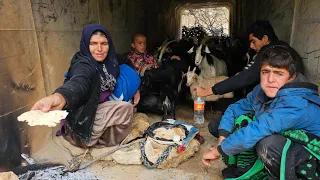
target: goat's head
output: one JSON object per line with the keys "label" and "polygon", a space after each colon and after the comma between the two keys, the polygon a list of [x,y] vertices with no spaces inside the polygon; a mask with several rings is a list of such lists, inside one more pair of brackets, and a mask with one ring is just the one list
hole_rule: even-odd
{"label": "goat's head", "polygon": [[189,86],[191,86],[192,83],[194,83],[195,79],[196,81],[197,75],[195,71],[196,71],[196,67],[194,67],[194,68],[191,72],[190,69],[190,65],[188,68],[188,72],[186,73],[187,81],[186,85]]}
{"label": "goat's head", "polygon": [[209,50],[208,46],[204,46],[201,44],[196,50],[195,61],[195,65],[198,66],[200,65],[202,60],[206,54],[210,54],[210,50]]}
{"label": "goat's head", "polygon": [[159,49],[160,49],[159,55],[157,59],[158,59],[158,63],[160,64],[163,60],[163,57],[165,53],[169,53],[173,51],[171,50],[173,49],[169,48],[170,43],[175,42],[175,40],[171,40],[173,41],[167,41],[163,43]]}

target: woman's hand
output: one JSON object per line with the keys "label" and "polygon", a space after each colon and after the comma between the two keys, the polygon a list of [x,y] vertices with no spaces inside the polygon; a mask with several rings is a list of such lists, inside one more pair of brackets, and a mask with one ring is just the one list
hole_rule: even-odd
{"label": "woman's hand", "polygon": [[137,91],[134,95],[133,104],[135,106],[139,103],[140,99],[140,92],[138,89]]}
{"label": "woman's hand", "polygon": [[203,153],[202,160],[203,163],[207,166],[211,166],[212,162],[215,160],[219,159],[220,157],[220,155],[218,151],[217,146],[213,147]]}
{"label": "woman's hand", "polygon": [[35,103],[31,110],[40,110],[44,112],[47,112],[51,110],[60,110],[65,106],[66,102],[65,98],[60,94],[59,93],[55,93],[42,99]]}

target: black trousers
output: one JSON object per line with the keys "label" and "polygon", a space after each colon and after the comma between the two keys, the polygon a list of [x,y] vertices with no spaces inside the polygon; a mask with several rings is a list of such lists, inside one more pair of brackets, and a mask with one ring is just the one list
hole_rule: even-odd
{"label": "black trousers", "polygon": [[[287,138],[279,134],[275,134],[267,137],[259,141],[256,145],[256,150],[257,154],[264,165],[266,169],[269,173],[269,179],[280,179],[280,167],[281,161],[282,151],[287,141]],[[309,175],[302,173],[305,172],[304,168],[311,171],[315,172],[319,170],[317,166],[317,160],[300,144],[292,141],[289,149],[287,155],[286,160],[290,166],[285,168],[287,172],[288,168],[294,171],[290,174],[288,179],[292,180],[302,178],[300,179],[305,179]],[[319,179],[316,177],[310,177],[314,179]],[[313,166],[309,167],[311,163]],[[286,178],[288,177],[287,173]]]}

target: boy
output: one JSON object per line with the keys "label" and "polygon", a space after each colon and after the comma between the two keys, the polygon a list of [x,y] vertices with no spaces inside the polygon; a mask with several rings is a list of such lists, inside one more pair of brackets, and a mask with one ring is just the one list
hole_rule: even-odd
{"label": "boy", "polygon": [[[225,178],[233,178],[241,176],[240,180],[245,178],[252,179],[256,178],[261,179],[265,167],[270,177],[278,179],[285,179],[309,178],[318,179],[319,168],[320,142],[320,122],[318,118],[320,114],[320,98],[319,98],[316,85],[306,82],[303,76],[297,72],[295,62],[290,50],[288,47],[280,45],[268,47],[261,56],[260,85],[257,85],[251,93],[245,98],[229,106],[222,117],[219,129],[219,136],[218,145],[205,152],[202,160],[205,165],[210,165],[212,161],[218,159],[221,154],[229,167],[222,171]],[[246,114],[254,114],[252,119],[248,116],[242,116]]]}
{"label": "boy", "polygon": [[[131,46],[133,50],[131,50],[128,54],[127,52],[127,56],[131,61],[134,65],[135,70],[140,74],[141,70],[147,65],[151,64],[151,66],[147,69],[149,70],[153,68],[157,68],[159,67],[155,59],[152,55],[148,54],[146,49],[147,43],[147,41],[146,36],[140,33],[138,33],[133,36]],[[140,103],[139,101],[139,103],[137,107],[138,111],[143,111],[141,112],[149,111],[157,113],[161,113],[162,111],[162,102],[160,98],[159,91],[154,88],[150,91],[149,89],[147,93],[145,93],[142,88]]]}
{"label": "boy", "polygon": [[304,74],[302,60],[295,50],[291,48],[288,44],[284,42],[279,40],[274,31],[271,25],[268,21],[264,20],[259,20],[252,24],[248,31],[248,35],[251,49],[257,52],[257,56],[255,57],[254,62],[249,68],[242,71],[237,75],[229,78],[219,83],[215,84],[212,88],[206,89],[198,87],[196,90],[198,96],[206,96],[212,94],[218,94],[220,95],[237,90],[248,87],[251,85],[257,85],[259,82],[259,78],[261,55],[264,50],[273,45],[282,45],[288,47],[288,50],[292,52],[296,64],[297,72]]}
{"label": "boy", "polygon": [[140,33],[138,33],[133,36],[131,46],[133,50],[130,51],[127,56],[131,60],[134,65],[137,72],[140,73],[144,66],[149,65],[147,64],[152,64],[152,65],[149,69],[153,68],[157,68],[159,67],[153,56],[147,53],[146,49],[147,45],[147,41],[146,36]]}
{"label": "boy", "polygon": [[[247,31],[251,49],[257,52],[257,54],[253,61],[247,69],[245,69],[238,74],[216,84],[211,88],[205,89],[200,87],[196,88],[196,94],[199,96],[206,96],[212,94],[219,94],[221,95],[230,92],[238,90],[243,88],[247,88],[247,92],[249,92],[259,83],[260,75],[260,70],[261,54],[269,47],[275,45],[282,45],[287,47],[287,48],[292,54],[295,61],[297,72],[304,74],[302,60],[298,53],[286,43],[279,40],[274,31],[269,21],[263,20],[258,20],[250,26]],[[219,121],[211,121],[208,126],[210,133],[216,137],[218,136],[218,129]],[[240,99],[234,99],[231,103],[235,102]]]}

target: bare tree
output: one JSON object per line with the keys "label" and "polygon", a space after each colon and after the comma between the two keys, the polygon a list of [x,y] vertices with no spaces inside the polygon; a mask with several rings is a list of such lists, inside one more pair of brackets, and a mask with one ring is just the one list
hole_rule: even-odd
{"label": "bare tree", "polygon": [[189,22],[186,26],[189,28],[196,27],[202,27],[209,35],[213,35],[217,36],[226,35],[228,34],[229,14],[229,10],[225,7],[218,7],[214,8],[209,8],[193,9],[185,10],[183,16],[185,16],[185,22]]}

